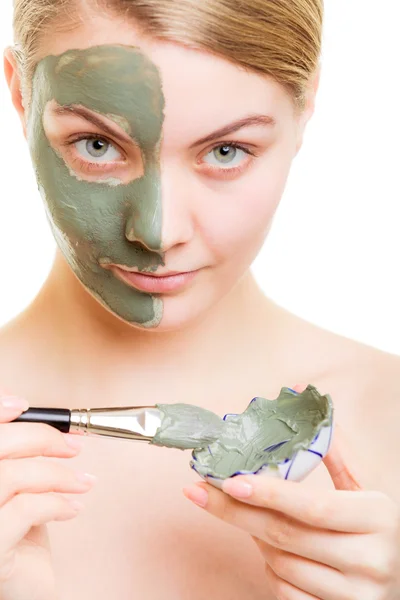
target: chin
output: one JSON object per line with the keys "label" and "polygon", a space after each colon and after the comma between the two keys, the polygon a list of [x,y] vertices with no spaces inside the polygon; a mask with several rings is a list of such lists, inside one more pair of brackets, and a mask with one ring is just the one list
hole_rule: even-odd
{"label": "chin", "polygon": [[150,323],[143,324],[137,321],[127,319],[126,315],[118,313],[114,306],[107,303],[104,298],[87,287],[81,280],[80,285],[85,290],[91,314],[106,315],[132,328],[143,332],[158,333],[176,331],[201,324],[212,309],[219,301],[224,294],[223,290],[217,289],[208,282],[200,286],[194,286],[180,293],[172,294],[154,295],[153,298],[159,307],[154,311],[159,313],[159,317],[155,316],[154,324]]}
{"label": "chin", "polygon": [[[150,328],[145,328],[150,332],[161,333],[182,330],[195,324],[202,321],[212,305],[204,302],[198,295],[194,298],[190,298],[185,294],[181,296],[168,296],[163,298],[163,315],[161,321],[157,326]],[[139,325],[141,329],[145,329]]]}
{"label": "chin", "polygon": [[197,289],[196,294],[190,293],[172,296],[162,296],[163,308],[163,313],[159,324],[152,326],[144,326],[139,323],[130,322],[129,325],[134,328],[151,333],[156,333],[171,332],[185,329],[202,323],[212,307],[218,302],[218,298],[206,294],[202,295]]}

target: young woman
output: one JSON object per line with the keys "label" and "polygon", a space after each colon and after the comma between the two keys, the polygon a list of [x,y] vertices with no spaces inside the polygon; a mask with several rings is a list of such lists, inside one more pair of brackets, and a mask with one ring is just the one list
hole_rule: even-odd
{"label": "young woman", "polygon": [[[313,108],[318,84],[323,0],[209,0],[205,2],[182,0],[15,0],[15,47],[5,51],[5,74],[27,139],[39,187],[59,249],[49,277],[33,304],[0,332],[0,382],[4,391],[0,414],[0,600],[160,599],[287,600],[384,600],[396,592],[400,487],[394,475],[399,447],[396,416],[400,389],[398,358],[326,331],[291,314],[263,295],[248,270],[269,230]],[[223,414],[243,411],[253,396],[276,398],[282,386],[310,383],[333,398],[337,425],[332,453],[302,484],[259,477],[235,477],[221,492],[202,482],[188,469],[189,453],[115,440],[64,435],[45,425],[10,423],[26,406],[85,407],[186,402]],[[86,471],[98,478],[81,514],[76,498],[92,489],[93,478]]]}

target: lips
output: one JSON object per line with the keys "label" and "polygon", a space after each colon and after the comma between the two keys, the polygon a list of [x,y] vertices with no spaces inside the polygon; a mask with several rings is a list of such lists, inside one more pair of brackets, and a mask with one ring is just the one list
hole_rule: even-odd
{"label": "lips", "polygon": [[167,275],[146,274],[128,270],[119,266],[109,265],[108,268],[110,268],[116,277],[138,290],[150,293],[159,294],[175,291],[185,287],[188,283],[194,279],[199,270],[186,272],[171,272]]}

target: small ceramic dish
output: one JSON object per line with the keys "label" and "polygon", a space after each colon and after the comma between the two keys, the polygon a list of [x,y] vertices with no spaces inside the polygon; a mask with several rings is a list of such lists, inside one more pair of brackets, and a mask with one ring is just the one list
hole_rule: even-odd
{"label": "small ceramic dish", "polygon": [[241,414],[228,414],[224,416],[225,426],[219,439],[205,448],[193,450],[190,466],[205,480],[220,489],[224,479],[244,474],[253,474],[270,476],[288,480],[300,481],[316,468],[329,451],[333,427],[333,407],[331,397],[327,395],[321,396],[314,386],[308,385],[306,389],[300,393],[286,387],[282,388],[278,398],[272,401],[257,397],[252,400],[246,410]]}

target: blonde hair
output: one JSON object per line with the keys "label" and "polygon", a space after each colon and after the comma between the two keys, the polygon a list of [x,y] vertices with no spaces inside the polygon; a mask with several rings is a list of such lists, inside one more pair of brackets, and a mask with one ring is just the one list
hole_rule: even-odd
{"label": "blonde hair", "polygon": [[82,18],[83,5],[103,8],[111,13],[134,19],[143,32],[158,39],[182,43],[193,48],[208,50],[249,70],[271,77],[283,86],[292,97],[296,109],[301,111],[304,107],[309,82],[318,65],[321,47],[323,20],[323,0],[14,0],[14,22],[15,54],[21,75],[24,103],[29,102],[31,82],[42,37],[55,28],[74,27]]}

